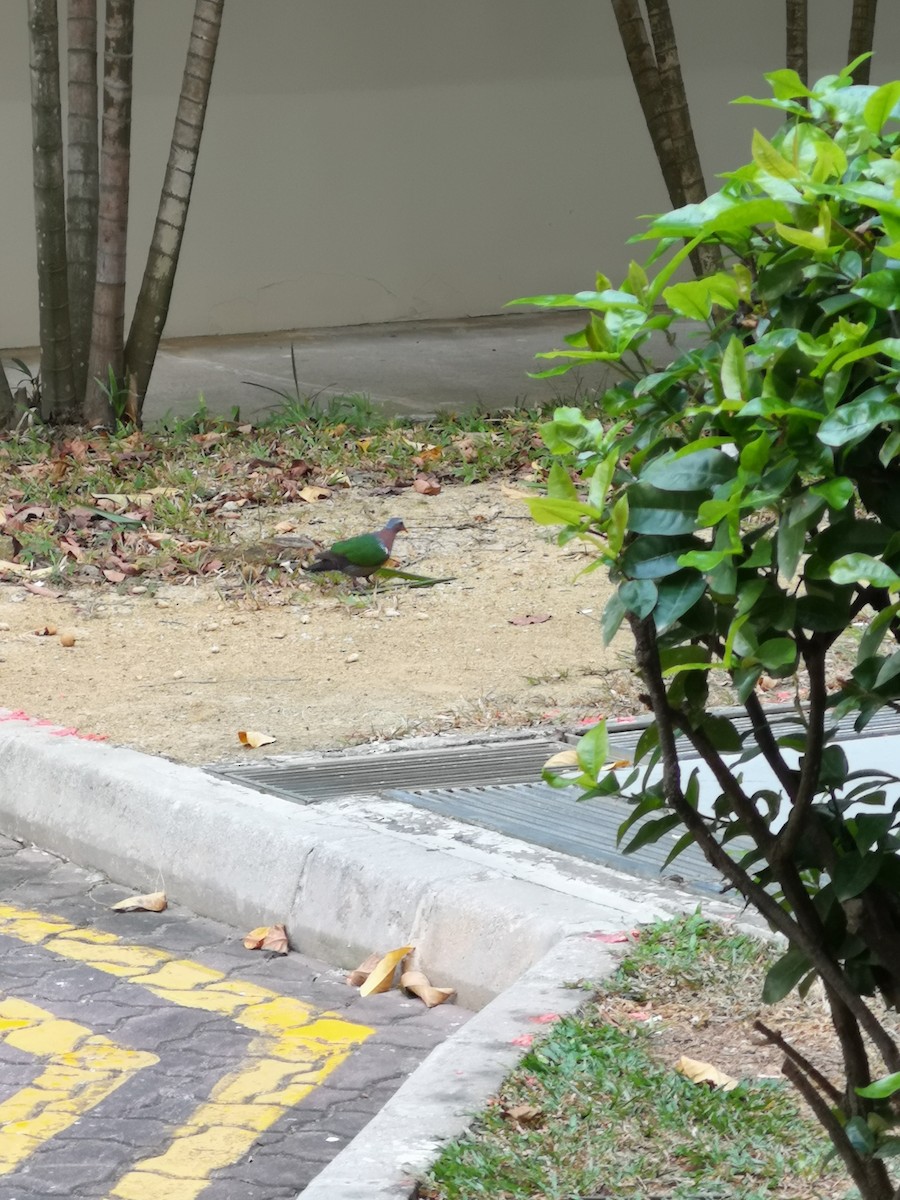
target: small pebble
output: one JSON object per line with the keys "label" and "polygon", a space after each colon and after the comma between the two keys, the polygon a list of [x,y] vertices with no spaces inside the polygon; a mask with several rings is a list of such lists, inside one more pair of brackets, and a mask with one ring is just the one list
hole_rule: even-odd
{"label": "small pebble", "polygon": [[346,663],[353,663],[358,661],[360,657],[359,652],[354,652],[348,656],[345,660]]}
{"label": "small pebble", "polygon": [[147,587],[142,585],[131,587],[130,591],[132,595],[142,595],[147,593],[148,589]]}
{"label": "small pebble", "polygon": [[156,607],[163,609],[167,609],[171,607],[170,602],[164,599],[158,599],[155,601]]}
{"label": "small pebble", "polygon": [[392,608],[384,610],[383,615],[386,618],[394,618],[400,616],[400,611],[395,608]]}
{"label": "small pebble", "polygon": [[216,654],[220,652],[220,645],[215,644],[210,647],[210,654]]}
{"label": "small pebble", "polygon": [[173,673],[172,679],[178,680],[184,678],[185,672],[182,670],[178,670]]}
{"label": "small pebble", "polygon": [[310,623],[311,617],[307,614],[303,614],[305,615],[300,616],[299,621],[304,624]]}
{"label": "small pebble", "polygon": [[0,622],[0,631],[9,631],[11,627],[8,623],[4,622]]}
{"label": "small pebble", "polygon": [[424,612],[419,612],[415,614],[417,619],[424,620],[429,619],[429,615]]}
{"label": "small pebble", "polygon": [[275,639],[283,639],[287,636],[285,632],[276,632],[271,635]]}

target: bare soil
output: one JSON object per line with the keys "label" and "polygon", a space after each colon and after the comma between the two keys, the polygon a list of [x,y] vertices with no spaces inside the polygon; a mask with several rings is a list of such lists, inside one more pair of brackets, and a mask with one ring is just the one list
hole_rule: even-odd
{"label": "bare soil", "polygon": [[[394,545],[399,567],[432,577],[453,576],[452,582],[416,589],[391,581],[355,593],[349,579],[305,575],[298,569],[286,586],[252,584],[225,592],[217,581],[194,576],[174,584],[82,584],[58,598],[36,595],[18,583],[0,584],[0,705],[183,762],[209,763],[268,753],[333,748],[376,738],[536,724],[571,725],[596,715],[628,715],[640,711],[626,637],[603,649],[598,624],[610,587],[601,571],[577,577],[590,560],[575,543],[561,549],[499,482],[446,488],[438,495],[365,495],[353,488],[321,503],[235,514],[232,538],[237,556],[267,545],[286,519],[294,519],[298,536],[322,543],[380,527],[389,516],[402,516],[410,532]],[[264,750],[246,750],[238,743],[238,730],[261,730],[277,740]],[[512,618],[550,617],[540,623],[512,625]],[[71,632],[75,645],[64,648],[58,635]]]}

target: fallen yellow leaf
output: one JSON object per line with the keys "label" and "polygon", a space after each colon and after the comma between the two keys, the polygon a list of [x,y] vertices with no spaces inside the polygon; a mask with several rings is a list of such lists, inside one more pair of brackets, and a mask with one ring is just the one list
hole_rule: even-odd
{"label": "fallen yellow leaf", "polygon": [[331,494],[328,488],[316,485],[308,485],[299,490],[298,498],[308,503],[314,503],[320,500],[327,499]]}
{"label": "fallen yellow leaf", "polygon": [[94,501],[109,501],[122,508],[132,505],[146,507],[152,504],[154,500],[160,497],[169,497],[180,494],[180,489],[172,487],[156,487],[141,492],[108,494],[100,493],[92,494]]}
{"label": "fallen yellow leaf", "polygon": [[706,1084],[724,1091],[730,1091],[738,1086],[739,1081],[733,1077],[719,1070],[714,1065],[690,1058],[686,1056],[681,1056],[674,1065],[674,1069],[696,1084]]}
{"label": "fallen yellow leaf", "polygon": [[579,766],[577,750],[572,749],[559,752],[550,757],[543,765],[543,770],[575,767]]}
{"label": "fallen yellow leaf", "polygon": [[258,927],[249,932],[243,939],[243,943],[244,947],[251,950],[260,948],[266,936],[268,935],[270,926]]}
{"label": "fallen yellow leaf", "polygon": [[147,894],[131,896],[112,905],[112,911],[121,912],[134,912],[138,911],[161,912],[167,908],[167,898],[165,892],[161,891]]}
{"label": "fallen yellow leaf", "polygon": [[404,946],[389,952],[380,959],[359,989],[360,996],[366,996],[387,991],[392,987],[395,970],[403,958],[413,950],[414,946]]}
{"label": "fallen yellow leaf", "polygon": [[378,953],[372,953],[354,970],[349,973],[346,978],[347,984],[354,987],[360,987],[367,979],[380,960]]}
{"label": "fallen yellow leaf", "polygon": [[276,736],[258,731],[243,731],[238,731],[237,735],[241,744],[251,748],[258,748],[276,741]]}
{"label": "fallen yellow leaf", "polygon": [[401,975],[400,984],[401,988],[419,997],[429,1008],[444,1003],[455,994],[455,989],[432,986],[425,974],[420,971],[411,970],[405,972]]}

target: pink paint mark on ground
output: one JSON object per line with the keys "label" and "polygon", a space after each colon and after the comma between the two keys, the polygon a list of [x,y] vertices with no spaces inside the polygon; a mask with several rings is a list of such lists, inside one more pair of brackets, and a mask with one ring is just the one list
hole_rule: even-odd
{"label": "pink paint mark on ground", "polygon": [[557,1022],[562,1019],[560,1014],[556,1013],[545,1013],[528,1018],[533,1022],[539,1024],[549,1024]]}
{"label": "pink paint mark on ground", "polygon": [[25,723],[35,728],[45,728],[51,735],[61,737],[70,737],[93,742],[103,742],[108,740],[108,735],[93,733],[84,733],[73,727],[61,727],[50,719],[33,717],[21,710],[13,710],[11,711],[0,711],[0,722],[10,722],[14,721]]}
{"label": "pink paint mark on ground", "polygon": [[597,931],[586,935],[589,939],[608,944],[613,944],[626,943],[638,940],[640,935],[638,929],[633,929],[629,931],[626,930],[613,932],[607,932]]}
{"label": "pink paint mark on ground", "polygon": [[510,1045],[513,1045],[523,1047],[530,1047],[533,1043],[535,1034],[523,1034],[511,1039]]}

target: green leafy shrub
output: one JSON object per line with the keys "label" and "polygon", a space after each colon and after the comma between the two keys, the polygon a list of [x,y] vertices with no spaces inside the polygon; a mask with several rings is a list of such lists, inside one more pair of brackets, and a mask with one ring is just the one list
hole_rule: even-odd
{"label": "green leafy shrub", "polygon": [[[618,289],[600,275],[594,291],[532,298],[518,303],[584,309],[588,322],[559,349],[540,357],[557,361],[543,376],[591,363],[609,363],[620,376],[592,412],[562,407],[540,431],[555,458],[546,496],[529,501],[534,519],[585,541],[617,586],[601,621],[607,641],[626,623],[654,722],[640,740],[633,769],[610,769],[602,724],[580,741],[578,779],[555,778],[596,795],[624,795],[636,804],[619,837],[645,819],[631,846],[683,829],[671,858],[692,841],[790,945],[766,979],[767,1000],[821,978],[843,1051],[847,1079],[836,1089],[798,1051],[790,1051],[784,1068],[821,1119],[865,1200],[895,1196],[883,1158],[898,1149],[889,1094],[859,1094],[879,1071],[900,1072],[899,1047],[868,996],[900,1004],[900,833],[893,779],[875,771],[851,771],[834,734],[837,719],[855,712],[859,731],[882,706],[900,703],[900,141],[900,81],[877,88],[852,84],[853,65],[807,89],[791,70],[771,73],[773,99],[753,102],[781,109],[787,121],[772,139],[754,134],[751,163],[728,175],[719,193],[655,219],[639,239],[654,242],[647,269],[633,263]],[[801,735],[784,735],[759,700],[762,673],[808,688]],[[825,664],[835,642],[864,620],[853,673],[829,692]],[[728,678],[753,727],[747,735],[709,707],[712,674]],[[723,267],[705,278],[678,283],[677,270],[696,246],[718,245]],[[713,773],[719,796],[701,810],[697,770],[685,777],[678,741],[690,745]],[[763,755],[778,786],[749,794],[736,755]],[[673,361],[659,369],[649,360],[648,341],[662,333],[671,340]],[[752,841],[751,851],[728,853],[736,837]]]}

